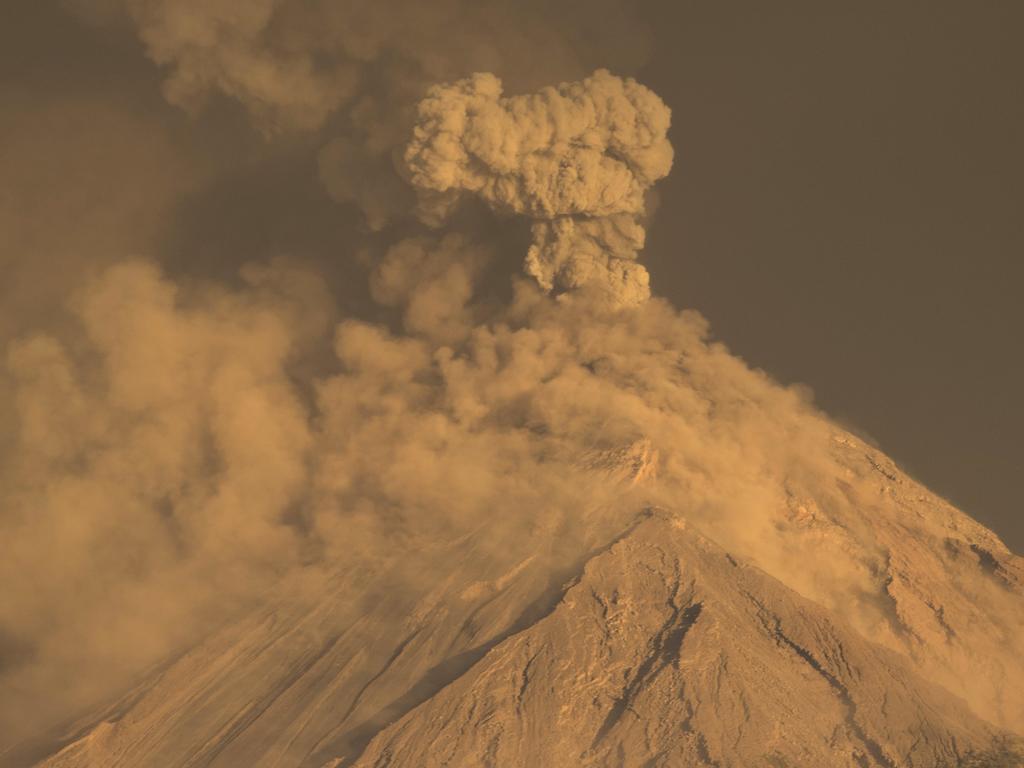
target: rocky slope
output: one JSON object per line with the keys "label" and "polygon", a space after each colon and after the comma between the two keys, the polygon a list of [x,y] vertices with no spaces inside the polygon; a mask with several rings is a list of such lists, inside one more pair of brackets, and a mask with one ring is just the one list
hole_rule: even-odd
{"label": "rocky slope", "polygon": [[988,749],[997,738],[996,731],[969,714],[963,703],[917,676],[900,657],[859,637],[850,627],[756,569],[742,564],[686,526],[684,519],[655,514],[601,555],[593,558],[550,615],[496,647],[467,674],[378,735],[356,764],[362,766],[411,765],[437,766],[506,765],[610,766],[739,765],[957,766],[968,752]]}

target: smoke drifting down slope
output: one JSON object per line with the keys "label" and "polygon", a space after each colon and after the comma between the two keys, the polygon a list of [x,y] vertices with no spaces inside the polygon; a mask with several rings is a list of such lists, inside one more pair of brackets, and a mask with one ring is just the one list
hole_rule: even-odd
{"label": "smoke drifting down slope", "polygon": [[[643,245],[648,191],[670,168],[669,111],[652,91],[604,71],[529,95],[504,96],[499,78],[431,57],[425,39],[445,31],[442,11],[377,12],[374,5],[287,2],[187,4],[131,0],[91,5],[126,10],[155,61],[168,67],[167,98],[192,107],[215,91],[240,101],[265,132],[327,130],[319,171],[331,196],[360,207],[380,239],[366,247],[371,310],[359,316],[338,303],[321,269],[285,260],[245,265],[235,284],[183,278],[149,260],[125,260],[84,281],[67,305],[69,323],[21,338],[10,347],[4,377],[15,402],[17,430],[0,476],[0,534],[10,545],[0,583],[31,586],[0,593],[0,734],[0,759],[62,766],[386,764],[395,753],[413,765],[445,719],[444,747],[470,765],[511,753],[551,765],[623,763],[827,759],[838,765],[927,765],[995,747],[1024,721],[1024,567],[991,533],[919,486],[812,408],[801,390],[782,388],[711,341],[704,319],[649,297],[648,276],[635,260]],[[483,283],[505,244],[480,240],[482,231],[509,215],[526,219],[533,238],[509,302],[496,302]],[[800,705],[779,721],[794,729],[812,711],[821,718],[759,753],[774,696],[756,677],[773,665]],[[564,706],[587,711],[576,734],[553,749],[555,715]],[[744,673],[720,686],[707,676],[717,648]],[[494,29],[501,5],[482,4],[464,28]],[[729,744],[704,707],[746,734],[743,751]],[[477,703],[500,714],[501,734],[463,709]],[[393,40],[410,41],[414,66],[392,59]],[[914,728],[912,739],[886,720],[889,703]],[[671,686],[700,692],[669,707]],[[677,724],[647,745],[638,733]],[[377,78],[386,84],[376,95],[359,83]]]}

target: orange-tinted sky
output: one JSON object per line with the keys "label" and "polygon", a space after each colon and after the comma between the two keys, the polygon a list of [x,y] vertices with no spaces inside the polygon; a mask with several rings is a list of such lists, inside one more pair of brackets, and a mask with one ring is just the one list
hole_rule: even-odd
{"label": "orange-tinted sky", "polygon": [[805,381],[824,410],[861,429],[928,485],[997,531],[1018,552],[1024,551],[1024,525],[1019,478],[1024,466],[1024,303],[1019,299],[1024,272],[1024,102],[1021,96],[1024,50],[1019,41],[1024,6],[1016,2],[942,3],[650,2],[644,7],[656,30],[655,56],[640,76],[672,106],[676,166],[661,187],[663,211],[650,237],[647,260],[658,289],[682,306],[694,306],[709,317],[716,335],[742,356],[786,381]]}

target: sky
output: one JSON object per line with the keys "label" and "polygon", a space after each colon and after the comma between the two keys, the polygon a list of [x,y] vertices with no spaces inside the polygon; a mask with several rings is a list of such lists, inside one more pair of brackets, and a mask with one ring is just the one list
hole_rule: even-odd
{"label": "sky", "polygon": [[741,356],[785,382],[803,382],[813,389],[818,406],[875,442],[921,481],[997,531],[1013,550],[1024,552],[1024,520],[1019,479],[1024,466],[1024,353],[1024,307],[1018,292],[1024,278],[1024,103],[1019,96],[1024,55],[1015,33],[1024,21],[1024,7],[1015,2],[941,3],[648,3],[645,7],[656,34],[653,58],[639,76],[674,108],[671,138],[678,151],[674,171],[659,187],[665,214],[657,217],[645,256],[661,293],[680,306],[695,307],[709,318],[715,335]]}
{"label": "sky", "polygon": [[[313,563],[383,561],[411,542],[502,517],[514,533],[536,509],[577,510],[583,467],[622,450],[661,456],[659,488],[769,570],[837,602],[875,593],[885,557],[867,535],[863,556],[805,553],[797,567],[770,515],[791,505],[793,477],[837,509],[872,504],[869,479],[853,501],[836,492],[833,428],[809,402],[888,454],[920,481],[1024,551],[1017,479],[1023,461],[1021,254],[1022,109],[1013,81],[1021,66],[1014,5],[860,3],[840,11],[814,3],[532,2],[263,0],[48,0],[4,4],[0,14],[0,466],[0,532],[15,543],[0,578],[30,586],[0,594],[0,674],[19,695],[0,699],[0,723],[27,730],[58,718],[171,652],[290,572]],[[47,709],[71,668],[75,682]],[[600,483],[583,494],[596,505]]]}

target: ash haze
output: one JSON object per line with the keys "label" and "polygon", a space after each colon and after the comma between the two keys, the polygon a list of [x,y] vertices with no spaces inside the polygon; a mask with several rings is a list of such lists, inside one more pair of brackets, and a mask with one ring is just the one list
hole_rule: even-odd
{"label": "ash haze", "polygon": [[[0,298],[0,536],[0,766],[667,765],[1012,765],[1024,728],[1024,564],[1005,544],[1020,528],[988,511],[995,534],[901,471],[878,449],[816,409],[805,385],[783,386],[715,341],[705,317],[664,297],[689,294],[690,235],[675,237],[681,198],[658,191],[702,166],[693,132],[692,105],[673,99],[667,23],[713,25],[706,14],[606,0],[582,2],[65,0],[5,9],[0,134]],[[754,274],[733,276],[739,296],[758,287]],[[721,169],[717,183],[743,188],[748,179]],[[771,343],[752,356],[770,368]]]}

